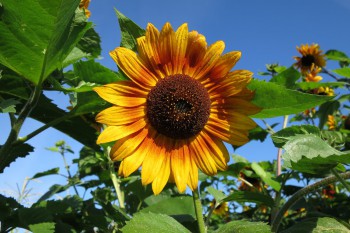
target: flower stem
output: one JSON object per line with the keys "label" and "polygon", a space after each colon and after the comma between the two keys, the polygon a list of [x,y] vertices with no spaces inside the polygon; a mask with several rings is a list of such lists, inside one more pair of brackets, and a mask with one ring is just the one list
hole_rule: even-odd
{"label": "flower stem", "polygon": [[340,175],[336,170],[337,169],[332,168],[331,171],[334,175],[335,176],[339,179],[337,180],[340,181],[346,189],[350,192],[350,186]]}
{"label": "flower stem", "polygon": [[124,194],[121,189],[120,184],[120,179],[118,179],[118,178],[115,171],[114,163],[111,159],[109,155],[110,153],[111,147],[108,146],[105,150],[105,155],[107,156],[109,163],[108,161],[109,174],[116,192],[118,201],[119,202],[119,206],[121,209],[125,209],[124,198]]}
{"label": "flower stem", "polygon": [[[277,159],[277,176],[281,175],[281,165],[282,167],[281,163],[282,149],[283,148],[279,148],[278,150]],[[289,115],[286,115],[284,116],[283,127],[281,128],[285,129],[287,126]]]}
{"label": "flower stem", "polygon": [[[332,183],[337,181],[339,179],[335,176],[330,176],[312,184],[305,187],[296,192],[282,207],[277,214],[271,225],[272,232],[278,232],[278,229],[284,214],[288,209],[292,206],[300,199],[307,194],[312,192],[321,187]],[[338,174],[341,179],[349,179],[350,177],[350,171],[340,174]]]}
{"label": "flower stem", "polygon": [[199,231],[201,233],[206,233],[206,228],[203,217],[203,212],[201,202],[197,188],[196,190],[192,191],[194,204],[197,220]]}

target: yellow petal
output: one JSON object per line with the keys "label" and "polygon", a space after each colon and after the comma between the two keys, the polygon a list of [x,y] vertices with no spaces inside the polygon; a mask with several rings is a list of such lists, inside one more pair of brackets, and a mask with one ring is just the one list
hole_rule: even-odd
{"label": "yellow petal", "polygon": [[141,180],[143,185],[146,185],[152,182],[158,174],[162,165],[163,161],[165,158],[165,153],[164,136],[159,134],[153,138],[153,142],[151,147],[147,154],[147,155],[142,165]]}
{"label": "yellow petal", "polygon": [[135,83],[142,88],[149,89],[156,85],[158,79],[143,63],[139,58],[135,52],[123,47],[119,47],[114,50],[110,52],[110,55],[115,61],[123,72]]}
{"label": "yellow petal", "polygon": [[240,146],[248,142],[249,141],[248,136],[248,132],[246,131],[242,131],[228,128],[223,125],[217,125],[217,122],[215,122],[211,120],[209,120],[205,126],[205,130],[210,133],[210,135],[220,138],[220,139],[233,145]]}
{"label": "yellow petal", "polygon": [[[192,160],[192,156],[191,156],[191,159],[189,160],[190,164],[190,169],[189,178],[187,182],[188,185],[193,192],[196,188],[197,190],[198,182],[198,168],[194,160],[193,158]],[[191,150],[190,151],[191,154],[192,155],[196,153]]]}
{"label": "yellow petal", "polygon": [[158,174],[157,175],[152,183],[152,189],[155,195],[159,194],[163,189],[168,181],[170,173],[170,154],[168,154],[164,159]]}
{"label": "yellow petal", "polygon": [[97,140],[97,144],[100,144],[118,140],[125,137],[130,135],[140,130],[146,126],[146,121],[142,118],[136,122],[129,125],[115,126],[108,126],[99,136]]}
{"label": "yellow petal", "polygon": [[100,112],[96,117],[96,121],[102,124],[111,125],[123,125],[132,123],[140,119],[145,117],[145,106],[141,106],[128,108],[128,107],[113,106],[111,107],[106,109]]}
{"label": "yellow petal", "polygon": [[109,102],[116,105],[127,107],[133,107],[142,105],[146,103],[146,101],[147,95],[137,95],[137,93],[134,94],[126,92],[130,90],[128,90],[114,89],[110,84],[105,86],[97,87],[93,88],[94,91],[102,98],[108,102]]}
{"label": "yellow petal", "polygon": [[179,141],[178,140],[173,151],[171,155],[171,168],[174,180],[175,180],[176,185],[179,190],[180,193],[183,193],[186,189],[186,185],[188,180],[190,167],[190,161],[189,161],[191,158],[189,154],[188,155],[188,150],[184,149],[183,142]]}
{"label": "yellow petal", "polygon": [[232,97],[228,98],[222,99],[217,99],[211,103],[211,113],[220,114],[220,112],[224,112],[228,111],[232,109],[233,111],[241,113],[247,115],[253,115],[261,111],[261,108],[260,108],[248,101],[243,99]]}
{"label": "yellow petal", "polygon": [[193,77],[194,72],[196,69],[196,67],[201,60],[202,60],[206,53],[207,45],[205,37],[197,32],[198,31],[192,31],[188,33],[188,39],[186,57],[187,62],[186,62],[184,67],[183,69],[183,73],[190,76],[191,77]]}
{"label": "yellow petal", "polygon": [[112,148],[110,152],[111,159],[115,161],[118,161],[123,159],[128,156],[129,156],[139,147],[141,143],[143,144],[147,142],[147,139],[145,139],[150,133],[147,127],[135,133],[117,141]]}

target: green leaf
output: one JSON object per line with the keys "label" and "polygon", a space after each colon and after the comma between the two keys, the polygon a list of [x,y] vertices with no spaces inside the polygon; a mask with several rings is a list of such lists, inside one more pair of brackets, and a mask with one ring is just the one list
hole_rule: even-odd
{"label": "green leaf", "polygon": [[16,113],[16,111],[15,106],[20,103],[20,102],[14,99],[10,98],[11,99],[7,99],[0,101],[0,113]]}
{"label": "green leaf", "polygon": [[126,80],[123,75],[122,75],[107,68],[98,63],[93,60],[88,60],[90,61],[82,61],[78,62],[73,65],[75,74],[80,78],[78,79],[86,82],[101,84],[106,84],[122,80]]}
{"label": "green leaf", "polygon": [[281,188],[281,184],[273,178],[271,173],[270,172],[266,172],[258,163],[254,162],[251,165],[251,167],[255,172],[264,182],[265,183],[272,187],[274,190],[279,191]]}
{"label": "green leaf", "polygon": [[55,69],[61,69],[63,60],[66,58],[87,30],[91,27],[91,23],[87,23],[79,14],[75,15],[75,12],[79,4],[80,0],[60,0],[56,1],[36,0],[25,0],[19,1],[7,0],[3,0],[0,25],[0,37],[2,41],[0,45],[0,63],[11,69],[21,76],[36,84],[43,82]]}
{"label": "green leaf", "polygon": [[196,216],[195,211],[193,205],[193,201],[192,197],[188,196],[180,196],[178,197],[172,197],[158,202],[141,210],[141,212],[146,213],[148,212],[159,213],[170,215],[190,215],[194,217]]}
{"label": "green leaf", "polygon": [[346,54],[340,51],[336,50],[328,50],[325,54],[328,59],[333,60],[344,62],[348,62],[349,64],[350,60]]}
{"label": "green leaf", "polygon": [[43,222],[45,223],[41,223],[30,225],[29,224],[29,229],[34,233],[54,233],[55,231],[55,223],[53,222]]}
{"label": "green leaf", "polygon": [[265,194],[260,192],[242,191],[237,191],[232,193],[222,200],[222,202],[225,202],[234,201],[242,203],[243,202],[248,202],[262,204],[272,207],[274,206],[274,200],[269,196]]}
{"label": "green leaf", "polygon": [[260,222],[252,222],[245,220],[236,220],[228,223],[224,225],[214,232],[215,233],[252,233],[250,232],[259,233],[271,233],[271,229],[270,228],[266,223]]}
{"label": "green leaf", "polygon": [[82,51],[87,54],[89,54],[89,57],[96,58],[101,54],[101,44],[100,46],[101,40],[99,34],[93,29],[95,28],[89,28],[81,39],[77,45],[77,49],[78,48]]}
{"label": "green leaf", "polygon": [[320,136],[320,132],[319,128],[316,127],[311,125],[302,125],[298,126],[294,126],[288,127],[277,132],[272,135],[271,137],[275,146],[279,148],[282,148],[284,145],[291,137],[302,134],[314,134]]}
{"label": "green leaf", "polygon": [[216,189],[211,186],[207,188],[207,190],[214,198],[216,202],[216,205],[218,205],[222,202],[220,201],[226,197],[226,195],[221,191]]}
{"label": "green leaf", "polygon": [[341,76],[348,78],[350,78],[350,67],[345,67],[341,68],[332,70],[333,72]]}
{"label": "green leaf", "polygon": [[43,172],[36,173],[31,179],[34,179],[49,175],[58,174],[59,170],[59,167],[55,167],[57,168],[53,168]]}
{"label": "green leaf", "polygon": [[298,135],[291,137],[289,141],[282,148],[286,151],[282,156],[284,162],[284,166],[298,171],[310,173],[315,174],[319,174],[328,171],[339,163],[350,164],[350,153],[342,152],[335,149],[330,146],[318,136],[311,134],[306,135]]}
{"label": "green leaf", "polygon": [[340,107],[340,102],[337,100],[333,100],[324,103],[321,105],[320,106],[318,112],[317,110],[317,114],[319,118],[319,128],[322,129],[328,120],[328,115],[333,115]]}
{"label": "green leaf", "polygon": [[[11,148],[6,157],[2,158],[3,159],[1,162],[4,168],[7,166],[9,166],[10,163],[14,161],[18,158],[27,156],[29,153],[34,151],[34,147],[26,143],[22,143],[24,144],[19,144],[11,147]],[[0,173],[4,172],[2,171],[4,170],[0,170]],[[0,148],[1,150],[1,145]]]}
{"label": "green leaf", "polygon": [[141,28],[131,20],[122,14],[122,13],[115,9],[118,19],[122,36],[121,45],[123,47],[129,48],[130,49],[136,51],[137,47],[137,44],[136,39],[140,37],[145,35],[145,30]]}
{"label": "green leaf", "polygon": [[285,230],[280,233],[296,233],[294,232],[303,233],[349,233],[350,231],[349,229],[335,219],[333,218],[327,217],[323,217],[321,218],[310,218],[303,221],[295,224],[291,227],[286,230]]}
{"label": "green leaf", "polygon": [[75,47],[69,54],[65,59],[63,62],[63,67],[67,67],[69,65],[73,64],[78,61],[82,59],[83,58],[88,58],[89,56],[90,55],[86,53],[79,49],[80,48]]}
{"label": "green leaf", "polygon": [[344,82],[299,82],[295,84],[303,90],[307,90],[314,89],[321,87],[342,87],[346,85],[348,83]]}
{"label": "green leaf", "polygon": [[19,209],[18,214],[19,217],[22,224],[27,225],[40,223],[44,222],[48,222],[53,220],[53,218],[49,211],[45,208],[41,207],[31,207],[29,208],[23,208]]}
{"label": "green leaf", "polygon": [[274,76],[270,81],[271,82],[284,86],[291,89],[295,87],[295,85],[296,81],[300,78],[300,74],[292,65],[291,67]]}
{"label": "green leaf", "polygon": [[99,97],[97,93],[93,91],[88,91],[90,92],[85,92],[77,93],[77,105],[72,109],[71,113],[74,115],[80,115],[90,113],[94,113],[99,112],[105,109],[110,106],[112,105],[110,104],[101,98]]}
{"label": "green leaf", "polygon": [[299,91],[290,90],[280,85],[273,83],[269,82],[261,81],[255,79],[250,82],[248,88],[256,92],[252,102],[263,109],[259,112],[251,117],[258,118],[268,118],[287,115],[299,113],[316,106],[321,104],[333,98],[333,97],[314,95],[299,92]]}
{"label": "green leaf", "polygon": [[37,202],[38,203],[47,199],[48,199],[57,193],[63,192],[63,191],[67,190],[70,186],[71,185],[66,185],[62,186],[62,185],[55,184],[54,186],[53,184],[45,194],[41,196]]}
{"label": "green leaf", "polygon": [[174,219],[166,215],[160,214],[150,213],[146,213],[142,212],[134,215],[131,221],[127,222],[126,226],[121,229],[123,233],[132,233],[143,232],[162,233],[166,232],[179,233],[191,233],[187,229]]}

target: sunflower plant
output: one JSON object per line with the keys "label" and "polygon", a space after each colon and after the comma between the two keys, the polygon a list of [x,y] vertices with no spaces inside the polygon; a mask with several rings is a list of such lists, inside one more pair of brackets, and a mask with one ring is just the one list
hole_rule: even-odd
{"label": "sunflower plant", "polygon": [[[0,0],[0,111],[11,119],[8,136],[0,147],[0,172],[6,177],[6,170],[17,158],[29,155],[36,148],[28,141],[50,128],[59,130],[83,145],[79,152],[73,151],[65,141],[59,141],[47,150],[61,156],[64,172],[58,166],[36,174],[27,180],[18,198],[4,193],[0,195],[0,232],[9,232],[21,228],[34,232],[248,232],[252,230],[263,232],[297,232],[301,229],[317,232],[321,229],[335,229],[339,232],[349,232],[349,167],[350,159],[349,146],[350,120],[348,108],[349,70],[350,58],[343,52],[336,50],[323,51],[319,44],[305,44],[297,47],[294,65],[268,64],[266,72],[256,73],[243,69],[234,69],[244,51],[224,52],[226,42],[214,37],[215,42],[209,45],[205,36],[185,22],[176,29],[167,21],[159,29],[150,22],[142,28],[116,10],[122,36],[120,45],[116,44],[109,57],[116,63],[114,71],[97,61],[101,51],[101,39],[90,21],[89,1],[68,0],[47,4],[47,0]],[[228,152],[254,140],[263,141],[270,136],[278,154],[267,161],[251,162],[241,156]],[[49,175],[60,175],[66,178],[65,184],[54,184],[40,197],[28,204],[31,182]],[[48,96],[49,91],[69,96],[65,109],[56,106]],[[43,123],[40,127],[25,135],[21,131],[28,117]],[[278,122],[270,123],[280,116],[284,117],[282,129]],[[328,64],[333,62],[338,68],[328,69]],[[67,156],[76,156],[70,161]]]}

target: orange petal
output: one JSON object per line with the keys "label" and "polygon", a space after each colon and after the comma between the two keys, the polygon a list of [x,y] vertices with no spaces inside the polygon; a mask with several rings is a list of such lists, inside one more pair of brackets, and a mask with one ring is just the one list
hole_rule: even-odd
{"label": "orange petal", "polygon": [[97,140],[97,144],[100,144],[118,140],[125,137],[130,135],[140,130],[146,126],[146,124],[145,119],[142,118],[136,122],[129,125],[115,126],[108,126],[99,136]]}
{"label": "orange petal", "polygon": [[156,85],[158,79],[145,65],[139,58],[136,53],[129,49],[121,47],[119,47],[114,50],[110,52],[110,55],[115,61],[123,72],[135,83],[139,86],[143,88],[148,89]]}
{"label": "orange petal", "polygon": [[248,131],[242,131],[230,128],[224,125],[223,125],[211,120],[208,120],[207,125],[206,123],[205,129],[208,132],[213,136],[217,137],[233,145],[240,146],[248,142],[249,141],[248,136]]}
{"label": "orange petal", "polygon": [[167,22],[163,27],[160,33],[160,34],[158,42],[158,50],[161,61],[160,65],[161,65],[163,70],[167,77],[168,75],[174,74],[173,69],[172,63],[173,59],[173,56],[175,52],[176,46],[176,42],[175,33],[172,28],[170,24],[170,23]]}
{"label": "orange petal", "polygon": [[225,45],[223,41],[217,41],[208,48],[204,57],[203,58],[196,67],[197,67],[192,77],[198,80],[199,80],[207,74],[216,64],[216,63],[220,57],[225,47]]}
{"label": "orange petal", "polygon": [[216,163],[215,162],[211,156],[209,152],[209,149],[201,135],[199,134],[191,143],[190,145],[193,150],[195,153],[193,157],[198,167],[206,174],[211,176],[217,173]]}
{"label": "orange petal", "polygon": [[215,79],[217,78],[221,78],[227,75],[227,74],[235,65],[240,58],[241,56],[241,52],[237,51],[233,51],[226,54],[225,54],[221,57],[219,59],[215,65],[210,71],[207,75],[208,76],[211,78]]}
{"label": "orange petal", "polygon": [[192,31],[188,33],[187,53],[186,51],[187,64],[186,62],[183,70],[184,74],[188,75],[193,78],[193,74],[198,63],[202,60],[206,53],[207,47],[207,45],[205,37],[197,32],[198,31]]}
{"label": "orange petal", "polygon": [[155,195],[159,194],[163,189],[168,181],[170,173],[170,154],[167,154],[164,159],[158,174],[157,175],[152,183],[152,189]]}
{"label": "orange petal", "polygon": [[112,106],[112,107],[106,109],[100,112],[96,117],[96,121],[102,124],[111,125],[123,125],[132,123],[140,119],[145,117],[145,106],[141,106],[129,108],[125,107],[116,106]]}
{"label": "orange petal", "polygon": [[225,112],[219,112],[218,114],[211,112],[210,116],[208,121],[212,121],[212,124],[221,125],[226,128],[249,130],[250,130],[256,127],[256,123],[250,118],[243,114],[235,111],[231,109]]}
{"label": "orange petal", "polygon": [[227,168],[227,164],[230,158],[229,157],[228,151],[226,147],[222,141],[216,138],[214,139],[208,135],[205,131],[203,131],[200,133],[204,140],[206,144],[208,149],[210,150],[210,154],[214,160],[218,169],[222,170],[226,170]]}
{"label": "orange petal", "polygon": [[173,62],[173,72],[174,74],[178,74],[182,73],[183,67],[186,61],[186,54],[188,39],[188,27],[187,23],[183,23],[177,30],[175,34],[176,40],[176,45],[174,53]]}
{"label": "orange petal", "polygon": [[253,115],[261,111],[261,108],[260,108],[248,101],[243,99],[231,97],[229,98],[221,99],[217,99],[212,102],[211,105],[211,113],[220,114],[222,113],[220,112],[226,112],[232,109],[233,111],[241,113],[247,115]]}

